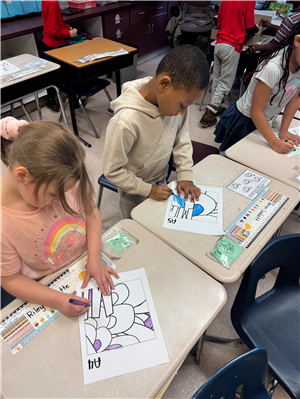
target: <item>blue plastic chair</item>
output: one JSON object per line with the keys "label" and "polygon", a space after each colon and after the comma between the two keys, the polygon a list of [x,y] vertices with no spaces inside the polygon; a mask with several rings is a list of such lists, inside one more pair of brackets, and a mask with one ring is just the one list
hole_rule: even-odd
{"label": "blue plastic chair", "polygon": [[234,359],[225,365],[209,378],[197,391],[192,397],[191,399],[217,399],[222,398],[231,399],[235,399],[237,390],[239,387],[240,393],[240,399],[267,399],[271,398],[266,388],[268,372],[268,366],[267,353],[266,349],[262,347],[258,347],[249,351]]}
{"label": "blue plastic chair", "polygon": [[[198,142],[194,141],[191,141],[193,148],[193,163],[194,165],[203,160],[206,156],[214,154],[219,154],[219,149],[215,147]],[[97,204],[99,210],[103,193],[103,189],[106,188],[117,193],[118,192],[118,188],[106,178],[104,174],[99,177],[98,182],[99,186],[100,186],[98,195]],[[170,157],[169,163],[169,167],[166,180],[168,181],[170,175],[172,171],[176,171],[176,166],[173,160],[173,156]]]}
{"label": "blue plastic chair", "polygon": [[[300,399],[300,288],[299,284],[300,270],[300,234],[276,237],[270,241],[253,261],[245,273],[231,311],[231,320],[236,331],[245,344],[250,348],[263,345],[268,353],[269,371],[273,376],[292,398]],[[263,275],[276,268],[280,269],[274,287],[259,297],[255,297],[258,282]]]}

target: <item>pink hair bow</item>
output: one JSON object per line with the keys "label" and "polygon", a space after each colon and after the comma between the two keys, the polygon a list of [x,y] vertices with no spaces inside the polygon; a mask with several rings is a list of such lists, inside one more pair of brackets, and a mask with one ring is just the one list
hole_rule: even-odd
{"label": "pink hair bow", "polygon": [[19,131],[19,127],[23,125],[28,124],[28,122],[24,120],[18,120],[12,117],[6,117],[0,121],[0,133],[2,137],[8,140],[12,140],[18,135]]}

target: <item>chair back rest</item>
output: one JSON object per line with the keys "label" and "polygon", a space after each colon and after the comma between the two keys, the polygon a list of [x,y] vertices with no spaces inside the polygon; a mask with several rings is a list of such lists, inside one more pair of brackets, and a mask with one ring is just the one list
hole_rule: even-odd
{"label": "chair back rest", "polygon": [[266,270],[266,274],[270,270],[277,268],[280,268],[274,288],[278,288],[284,285],[299,285],[300,269],[300,234],[289,234],[291,235],[282,236],[275,238],[268,243],[254,260],[251,265],[251,268],[256,270],[261,274],[262,270]]}
{"label": "chair back rest", "polygon": [[267,295],[284,286],[299,286],[300,268],[300,234],[295,234],[278,237],[270,240],[267,244],[252,262],[245,273],[238,292],[231,310],[231,317],[234,324],[241,316],[255,301],[260,301],[259,296],[256,300],[256,292],[258,281],[268,272],[276,268],[280,268],[274,287],[268,292],[263,295]]}
{"label": "chair back rest", "polygon": [[179,5],[182,5],[180,4],[185,3],[192,6],[201,7],[205,7],[210,5],[210,1],[178,1]]}
{"label": "chair back rest", "polygon": [[219,399],[223,397],[227,399],[235,399],[236,397],[237,388],[243,386],[239,398],[248,399],[260,398],[261,399],[270,397],[265,387],[266,387],[268,372],[268,366],[267,353],[265,348],[260,346],[249,351],[234,359],[225,365],[209,378],[198,390],[192,397],[191,399]]}

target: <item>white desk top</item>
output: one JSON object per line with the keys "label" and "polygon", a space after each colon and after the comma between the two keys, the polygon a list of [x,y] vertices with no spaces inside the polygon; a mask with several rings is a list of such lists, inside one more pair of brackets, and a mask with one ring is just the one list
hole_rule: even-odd
{"label": "white desk top", "polygon": [[[167,201],[156,201],[148,199],[144,202],[133,209],[131,214],[132,218],[141,224],[180,253],[218,280],[227,283],[236,281],[294,208],[299,201],[299,193],[294,189],[274,179],[268,186],[272,189],[290,198],[289,200],[267,226],[249,248],[245,250],[231,266],[229,270],[206,255],[209,250],[213,248],[220,237],[197,234],[168,229],[163,227],[163,222],[167,205]],[[195,184],[213,187],[223,187],[223,228],[227,227],[252,201],[226,188],[225,187],[248,168],[219,155],[210,155],[193,167]]]}
{"label": "white desk top", "polygon": [[[3,77],[0,77],[1,82],[4,82],[0,84],[0,88],[3,89],[12,85],[15,84],[34,78],[34,77],[49,73],[60,68],[60,65],[57,64],[53,62],[48,61],[44,64],[50,66],[50,68],[44,69],[31,74],[26,75],[17,79],[11,81],[7,81],[3,80]],[[24,54],[17,56],[3,60],[1,61],[6,61],[12,64],[22,70],[25,70],[29,67],[22,65],[30,61],[44,60],[38,57],[34,56],[30,54]],[[45,81],[45,86],[46,88],[47,84]],[[4,76],[8,76],[10,75],[6,75]]]}
{"label": "white desk top", "polygon": [[[300,166],[300,155],[295,155],[289,158],[284,154],[280,154],[274,151],[262,138],[261,134],[256,130],[225,151],[226,156],[231,159],[256,170],[280,181],[300,191],[300,180],[298,183],[291,179],[296,173],[295,167]],[[280,128],[282,116],[281,115],[275,120],[278,122],[276,128],[272,128],[272,130],[278,132]],[[299,126],[299,120],[293,119],[290,127],[294,127]]]}
{"label": "white desk top", "polygon": [[[169,363],[87,385],[83,385],[83,378],[79,332],[79,323],[77,318],[68,318],[61,315],[15,355],[11,354],[5,343],[1,340],[2,362],[2,398],[116,398],[154,398],[222,308],[226,301],[226,292],[224,287],[137,223],[131,220],[123,220],[110,229],[119,231],[122,227],[140,241],[121,259],[115,261],[117,273],[144,267],[169,357]],[[2,311],[3,318],[18,306],[20,301],[16,300]],[[42,280],[45,284],[53,279],[53,275]]]}

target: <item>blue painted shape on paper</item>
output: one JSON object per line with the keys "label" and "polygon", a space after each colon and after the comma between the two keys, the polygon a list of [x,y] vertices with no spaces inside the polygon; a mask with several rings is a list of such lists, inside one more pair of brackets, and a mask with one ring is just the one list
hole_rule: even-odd
{"label": "blue painted shape on paper", "polygon": [[178,205],[183,208],[185,207],[185,203],[184,199],[183,199],[180,197],[174,194],[173,196],[173,200],[176,202],[177,202]]}
{"label": "blue painted shape on paper", "polygon": [[194,209],[193,207],[193,212],[192,216],[197,216],[201,214],[204,210],[203,206],[199,204],[195,204]]}

